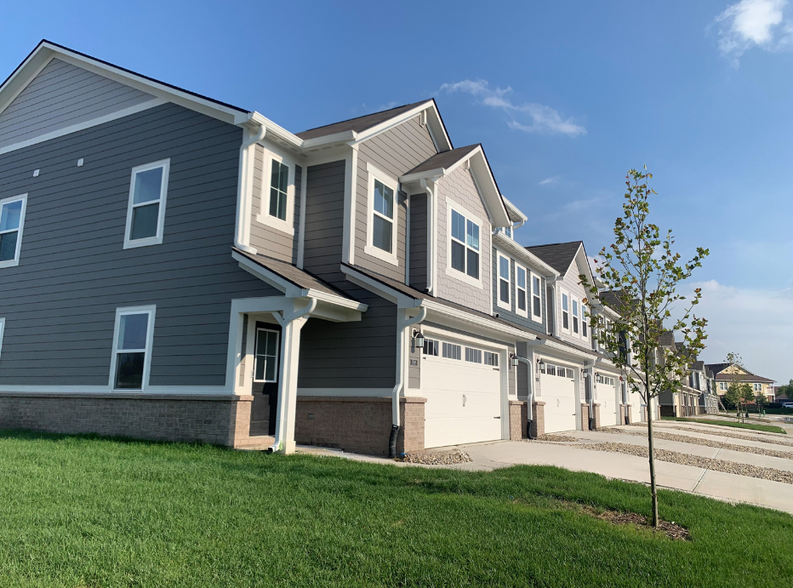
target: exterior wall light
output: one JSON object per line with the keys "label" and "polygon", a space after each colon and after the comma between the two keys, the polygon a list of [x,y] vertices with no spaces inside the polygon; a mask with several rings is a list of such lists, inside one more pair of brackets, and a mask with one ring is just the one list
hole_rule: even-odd
{"label": "exterior wall light", "polygon": [[545,371],[545,366],[546,368],[544,361],[541,359],[539,359],[537,364],[538,370],[540,373],[544,373]]}
{"label": "exterior wall light", "polygon": [[517,355],[515,354],[510,354],[510,359],[512,367],[517,367],[519,364],[519,360]]}
{"label": "exterior wall light", "polygon": [[414,330],[413,334],[414,344],[417,349],[424,349],[425,339],[422,333],[418,330]]}

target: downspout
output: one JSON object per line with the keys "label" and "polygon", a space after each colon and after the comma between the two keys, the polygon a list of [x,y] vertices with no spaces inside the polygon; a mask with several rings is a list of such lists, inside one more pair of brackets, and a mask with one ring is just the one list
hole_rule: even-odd
{"label": "downspout", "polygon": [[[316,298],[310,298],[307,306],[296,312],[284,316],[279,320],[276,313],[274,313],[277,321],[280,325],[283,333],[285,332],[288,325],[294,321],[312,313],[316,309],[318,301]],[[279,423],[276,429],[276,436],[274,444],[267,450],[268,453],[277,452],[286,446],[286,431],[281,427]],[[281,344],[282,353],[281,364],[282,372],[285,372],[285,368],[283,358],[284,342],[282,339]],[[282,373],[280,378],[282,387],[289,385],[287,379]],[[282,400],[286,400],[286,394],[282,394]]]}
{"label": "downspout", "polygon": [[427,253],[428,257],[427,274],[427,292],[431,295],[435,296],[435,291],[434,277],[436,260],[435,255],[435,247],[436,241],[434,233],[435,229],[435,207],[433,203],[434,197],[433,190],[426,179],[420,179],[421,188],[425,190],[427,195],[427,216],[428,220],[427,241]]}
{"label": "downspout", "polygon": [[554,337],[559,338],[557,306],[557,293],[556,282],[559,280],[560,276],[546,278],[546,293],[549,286],[552,286],[552,300],[550,306],[552,313],[552,327],[548,334]]}
{"label": "downspout", "polygon": [[252,196],[252,176],[249,172],[252,156],[250,152],[250,147],[263,139],[266,134],[266,129],[262,124],[255,135],[246,130],[247,138],[243,140],[240,149],[240,165],[239,170],[236,227],[234,242],[236,248],[249,253],[256,254],[257,250],[249,245],[250,229],[250,215]]}
{"label": "downspout", "polygon": [[532,439],[536,439],[536,435],[533,435],[532,431],[533,413],[533,404],[535,383],[533,377],[533,369],[532,362],[527,358],[517,356],[518,360],[526,365],[528,370],[528,381],[529,385],[528,387],[527,434],[527,438]]}
{"label": "downspout", "polygon": [[[393,458],[396,457],[396,451],[398,434],[401,427],[400,410],[400,395],[403,389],[405,379],[404,342],[404,335],[407,328],[425,320],[428,311],[426,307],[421,307],[417,316],[410,319],[400,319],[397,329],[397,352],[396,361],[397,365],[396,376],[396,382],[392,392],[392,426],[389,443],[389,457]],[[405,311],[400,309],[400,313]]]}
{"label": "downspout", "polygon": [[[584,371],[589,370],[589,390],[590,392],[588,401],[589,409],[589,430],[591,431],[595,430],[594,399],[594,386],[596,385],[594,379],[594,367],[597,360],[585,360],[584,365]],[[585,395],[586,393],[586,385],[585,387]]]}

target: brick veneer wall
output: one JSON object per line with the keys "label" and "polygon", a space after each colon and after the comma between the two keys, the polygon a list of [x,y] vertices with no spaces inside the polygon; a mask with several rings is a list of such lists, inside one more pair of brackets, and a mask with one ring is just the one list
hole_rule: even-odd
{"label": "brick veneer wall", "polygon": [[147,440],[179,442],[200,442],[234,447],[237,438],[247,437],[252,396],[212,395],[156,395],[137,393],[104,393],[96,394],[74,393],[55,394],[51,393],[0,393],[0,429],[20,429],[67,434],[91,433],[108,436],[121,436]]}
{"label": "brick veneer wall", "polygon": [[[296,443],[340,448],[349,452],[388,456],[392,416],[392,399],[388,397],[339,397],[299,396],[297,403],[296,432]],[[408,397],[402,399],[400,408],[402,428],[397,447],[398,453],[418,451],[424,449],[424,398]]]}
{"label": "brick veneer wall", "polygon": [[581,430],[585,431],[590,430],[589,423],[589,405],[585,403],[581,403]]}
{"label": "brick veneer wall", "polygon": [[532,432],[535,437],[539,437],[545,434],[544,413],[544,407],[546,403],[542,401],[533,402],[533,411]]}
{"label": "brick veneer wall", "polygon": [[601,428],[600,408],[600,404],[595,402],[594,407],[594,422],[595,428],[596,430]]}
{"label": "brick veneer wall", "polygon": [[627,409],[626,405],[622,404],[621,403],[619,409],[620,411],[619,416],[619,420],[618,424],[620,425],[624,425],[625,424],[625,420],[626,410]]}
{"label": "brick veneer wall", "polygon": [[526,407],[526,402],[510,400],[509,403],[509,416],[510,440],[520,440],[525,438],[527,419],[528,413]]}

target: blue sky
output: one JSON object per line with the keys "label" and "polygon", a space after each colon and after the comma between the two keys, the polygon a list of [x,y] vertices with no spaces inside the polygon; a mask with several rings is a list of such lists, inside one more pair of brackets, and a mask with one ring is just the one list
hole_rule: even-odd
{"label": "blue sky", "polygon": [[613,221],[620,211],[625,171],[646,164],[655,175],[657,224],[674,229],[682,254],[704,245],[712,253],[694,279],[706,290],[702,313],[711,320],[707,361],[720,361],[730,349],[742,354],[750,370],[784,382],[793,376],[793,244],[790,163],[793,159],[793,7],[785,0],[701,0],[697,2],[414,2],[70,2],[5,3],[0,21],[0,79],[11,72],[43,37],[130,69],[259,112],[294,132],[434,95],[455,146],[483,142],[503,193],[526,212],[531,220],[516,236],[524,245],[583,239],[591,256],[611,241]]}

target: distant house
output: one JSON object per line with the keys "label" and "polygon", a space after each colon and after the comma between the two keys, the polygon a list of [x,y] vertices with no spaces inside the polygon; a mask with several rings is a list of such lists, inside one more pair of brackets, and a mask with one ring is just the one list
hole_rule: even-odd
{"label": "distant house", "polygon": [[739,366],[728,363],[707,364],[707,366],[714,374],[717,387],[717,393],[721,396],[725,395],[731,383],[738,381],[750,384],[755,395],[762,393],[766,398],[768,402],[775,402],[776,398],[776,390],[773,385],[775,381],[755,374]]}

